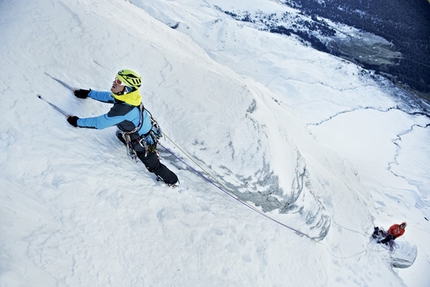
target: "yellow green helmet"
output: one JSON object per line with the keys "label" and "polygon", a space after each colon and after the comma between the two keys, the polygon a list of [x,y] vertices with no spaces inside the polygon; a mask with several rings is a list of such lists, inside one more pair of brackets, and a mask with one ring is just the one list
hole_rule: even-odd
{"label": "yellow green helmet", "polygon": [[132,87],[138,89],[141,85],[142,78],[141,75],[136,72],[132,70],[126,69],[119,71],[116,76],[117,80],[118,79],[126,86]]}

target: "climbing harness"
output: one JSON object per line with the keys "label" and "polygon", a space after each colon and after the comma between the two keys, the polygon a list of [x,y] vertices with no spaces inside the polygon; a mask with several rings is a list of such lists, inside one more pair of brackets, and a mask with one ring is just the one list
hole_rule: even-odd
{"label": "climbing harness", "polygon": [[[161,129],[157,122],[153,117],[151,113],[144,107],[142,102],[139,107],[140,112],[140,116],[139,123],[132,131],[127,132],[121,131],[121,135],[126,145],[127,149],[128,156],[133,159],[137,161],[137,154],[134,148],[134,142],[137,142],[145,151],[145,155],[146,157],[148,152],[155,152],[158,141],[162,136]],[[145,134],[140,136],[138,139],[134,140],[131,139],[131,135],[139,131],[142,126],[144,121],[143,114],[146,109],[150,117],[151,121],[151,129]]]}

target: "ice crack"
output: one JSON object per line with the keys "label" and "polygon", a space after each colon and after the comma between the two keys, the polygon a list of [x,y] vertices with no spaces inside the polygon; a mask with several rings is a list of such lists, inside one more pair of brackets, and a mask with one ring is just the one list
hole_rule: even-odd
{"label": "ice crack", "polygon": [[364,107],[360,107],[354,108],[347,110],[341,111],[321,121],[313,123],[309,123],[306,125],[314,126],[318,126],[335,118],[340,115],[349,113],[354,112],[360,110],[374,110],[386,113],[387,112],[394,110],[398,110],[412,116],[425,116],[430,119],[430,114],[429,114],[425,111],[419,111],[409,112],[405,110],[398,106],[389,107],[385,109],[384,109],[368,106]]}

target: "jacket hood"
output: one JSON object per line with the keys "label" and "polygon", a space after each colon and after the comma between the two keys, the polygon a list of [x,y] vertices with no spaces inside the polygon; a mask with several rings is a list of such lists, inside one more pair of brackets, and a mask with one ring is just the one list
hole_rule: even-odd
{"label": "jacket hood", "polygon": [[133,106],[139,106],[142,101],[142,98],[138,90],[136,90],[129,93],[124,94],[120,95],[113,93],[112,94],[114,98],[118,100],[126,103]]}

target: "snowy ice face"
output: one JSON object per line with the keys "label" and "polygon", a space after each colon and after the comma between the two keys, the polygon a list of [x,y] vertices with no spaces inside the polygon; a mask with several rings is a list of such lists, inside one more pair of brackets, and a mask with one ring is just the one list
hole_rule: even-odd
{"label": "snowy ice face", "polygon": [[124,91],[125,87],[125,86],[119,79],[115,78],[112,84],[111,91],[112,92],[116,94],[119,94]]}

